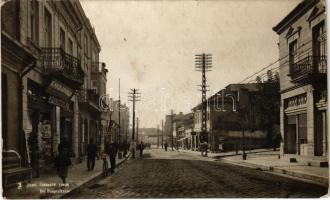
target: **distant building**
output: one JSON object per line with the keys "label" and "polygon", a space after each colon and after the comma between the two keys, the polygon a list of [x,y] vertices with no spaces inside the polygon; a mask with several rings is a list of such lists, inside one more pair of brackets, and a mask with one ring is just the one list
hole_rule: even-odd
{"label": "distant building", "polygon": [[122,142],[124,141],[128,141],[132,138],[128,135],[129,129],[129,117],[130,117],[129,113],[129,109],[127,105],[125,104],[121,104],[120,107],[120,134],[119,131],[119,101],[117,100],[118,101],[113,101],[112,106],[113,111],[111,116],[112,124],[113,124],[115,128],[112,132],[112,139],[114,139],[114,141]]}
{"label": "distant building", "polygon": [[312,156],[326,160],[328,160],[328,139],[327,124],[328,120],[327,107],[327,51],[326,10],[325,1],[321,0],[308,0],[300,3],[272,29],[279,35],[279,37],[280,77],[281,105],[280,111],[281,131],[283,141],[281,144],[281,154],[287,157],[296,155],[296,157]]}
{"label": "distant building", "polygon": [[161,147],[161,130],[156,128],[139,128],[139,141],[143,141],[145,143],[150,143],[152,145],[158,145],[158,142],[160,147]]}
{"label": "distant building", "polygon": [[189,114],[184,114],[182,117],[178,118],[176,118],[175,122],[176,126],[175,127],[177,134],[177,138],[179,148],[186,149],[192,149],[193,140],[192,138],[193,134],[194,118],[194,114],[192,113],[187,113]]}
{"label": "distant building", "polygon": [[[243,129],[244,131],[244,140],[245,148],[248,149],[266,147],[272,144],[272,137],[279,132],[279,101],[278,82],[268,82],[266,83],[232,84],[231,84],[208,99],[207,125],[209,144],[212,151],[225,151],[239,149],[243,149]],[[193,149],[198,149],[201,123],[202,118],[201,113],[201,104],[192,109],[194,113],[194,127],[193,132],[194,136],[193,141]]]}

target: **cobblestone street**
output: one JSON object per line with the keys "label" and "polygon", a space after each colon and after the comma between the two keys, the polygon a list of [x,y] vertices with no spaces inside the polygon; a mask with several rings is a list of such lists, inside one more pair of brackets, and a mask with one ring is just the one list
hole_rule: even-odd
{"label": "cobblestone street", "polygon": [[163,150],[153,149],[151,150],[146,150],[143,159],[137,158],[129,161],[123,166],[112,176],[102,180],[95,184],[78,192],[70,194],[67,198],[184,198],[214,198],[237,197],[274,197],[282,198],[319,197],[327,194],[327,189],[323,187],[280,176],[267,173],[257,170],[213,161],[208,158],[204,158],[197,155],[174,151],[163,152]]}

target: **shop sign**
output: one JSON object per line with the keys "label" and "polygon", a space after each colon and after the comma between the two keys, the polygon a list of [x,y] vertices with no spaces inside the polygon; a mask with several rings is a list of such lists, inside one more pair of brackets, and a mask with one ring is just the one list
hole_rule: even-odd
{"label": "shop sign", "polygon": [[49,84],[49,85],[47,89],[49,91],[47,92],[52,91],[56,90],[55,91],[65,95],[67,97],[71,97],[73,93],[73,91],[69,88],[63,84],[58,81],[54,80]]}
{"label": "shop sign", "polygon": [[55,97],[51,97],[53,96],[49,97],[48,103],[50,103],[50,104],[58,106],[63,108],[67,110],[69,110],[69,104],[63,100],[59,99]]}

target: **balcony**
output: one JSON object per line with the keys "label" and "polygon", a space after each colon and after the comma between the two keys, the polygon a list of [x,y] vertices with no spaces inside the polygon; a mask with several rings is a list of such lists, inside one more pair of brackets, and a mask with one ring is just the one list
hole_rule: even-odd
{"label": "balcony", "polygon": [[106,64],[103,62],[94,62],[92,65],[92,73],[102,73],[106,74],[108,71],[106,68]]}
{"label": "balcony", "polygon": [[320,81],[320,78],[325,78],[326,81],[327,71],[327,60],[326,56],[308,56],[304,58],[295,63],[290,65],[290,73],[289,75],[294,83],[308,82],[315,81]]}
{"label": "balcony", "polygon": [[95,111],[99,112],[101,111],[99,105],[99,97],[100,97],[96,92],[95,90],[89,89],[81,89],[79,92],[79,103],[85,108],[91,111]]}
{"label": "balcony", "polygon": [[43,54],[42,59],[43,64],[45,73],[49,75],[54,76],[58,79],[62,81],[62,82],[74,87],[75,88],[79,88],[84,82],[84,73],[81,67],[81,65],[80,60],[79,60],[75,57],[65,52],[65,51],[60,48],[43,48],[42,53]]}

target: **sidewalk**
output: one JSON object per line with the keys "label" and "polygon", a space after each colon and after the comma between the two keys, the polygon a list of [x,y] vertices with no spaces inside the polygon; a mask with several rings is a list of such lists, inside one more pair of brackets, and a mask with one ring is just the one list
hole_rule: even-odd
{"label": "sidewalk", "polygon": [[[291,163],[287,160],[278,158],[279,151],[274,151],[271,149],[260,149],[256,150],[246,151],[247,155],[247,159],[245,160],[242,159],[242,152],[240,151],[238,155],[234,152],[218,153],[208,153],[208,157],[228,163],[246,167],[248,167],[280,174],[288,175],[294,177],[303,179],[317,183],[324,186],[328,186],[329,178],[329,168],[323,167],[307,166],[306,163]],[[200,152],[195,151],[179,150],[183,152],[187,152],[200,155]]]}
{"label": "sidewalk", "polygon": [[[67,179],[67,184],[63,185],[61,180],[56,173],[55,168],[52,173],[42,174],[40,178],[33,178],[29,184],[25,187],[18,188],[20,187],[9,189],[2,195],[6,198],[11,199],[33,199],[50,198],[55,199],[60,198],[69,193],[79,188],[84,185],[88,184],[102,177],[102,168],[103,162],[100,158],[100,160],[96,160],[94,170],[92,171],[87,171],[87,165],[86,160],[81,163],[70,166]],[[127,160],[129,156],[121,159],[116,159],[116,166],[118,167]],[[110,167],[109,158],[107,158],[109,169]]]}

